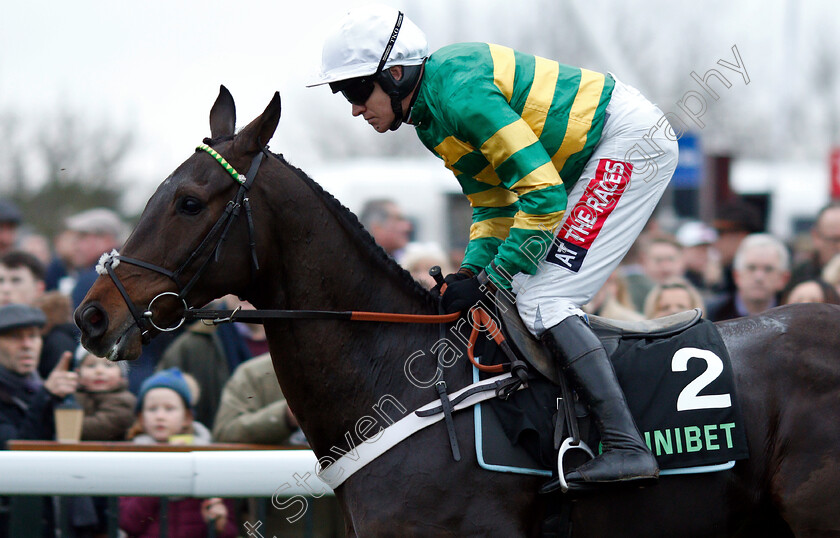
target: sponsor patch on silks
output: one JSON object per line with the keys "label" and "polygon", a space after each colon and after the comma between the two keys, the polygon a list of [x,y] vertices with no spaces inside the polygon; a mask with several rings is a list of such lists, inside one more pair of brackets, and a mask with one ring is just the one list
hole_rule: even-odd
{"label": "sponsor patch on silks", "polygon": [[632,171],[632,164],[608,159],[600,159],[595,176],[591,179],[579,201],[569,212],[565,222],[556,236],[546,256],[546,261],[568,269],[573,272],[578,272],[590,247],[595,240],[629,184]]}

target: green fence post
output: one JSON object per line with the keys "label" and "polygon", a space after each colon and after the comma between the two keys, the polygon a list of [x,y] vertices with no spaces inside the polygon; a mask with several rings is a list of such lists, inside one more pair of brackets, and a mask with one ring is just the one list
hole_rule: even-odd
{"label": "green fence post", "polygon": [[108,497],[107,504],[107,532],[109,538],[119,538],[119,497]]}
{"label": "green fence post", "polygon": [[160,509],[159,513],[160,519],[160,531],[159,538],[167,538],[168,534],[168,517],[169,501],[167,497],[162,497],[160,500]]}
{"label": "green fence post", "polygon": [[43,526],[43,511],[45,499],[49,499],[42,496],[15,496],[10,498],[10,510],[9,537],[42,536],[44,531]]}

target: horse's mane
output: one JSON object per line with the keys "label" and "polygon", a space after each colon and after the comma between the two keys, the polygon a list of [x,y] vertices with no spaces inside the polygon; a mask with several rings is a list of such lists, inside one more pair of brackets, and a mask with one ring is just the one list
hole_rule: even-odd
{"label": "horse's mane", "polygon": [[375,242],[372,236],[363,226],[356,215],[352,212],[317,182],[311,178],[302,170],[292,165],[280,154],[269,152],[305,183],[322,199],[326,202],[327,206],[340,222],[359,242],[365,249],[370,254],[381,263],[386,272],[405,284],[421,300],[430,307],[436,307],[436,302],[433,295],[423,287],[379,245]]}

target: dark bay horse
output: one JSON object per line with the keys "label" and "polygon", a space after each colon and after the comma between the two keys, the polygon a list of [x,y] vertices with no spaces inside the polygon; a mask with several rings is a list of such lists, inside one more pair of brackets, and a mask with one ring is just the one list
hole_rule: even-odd
{"label": "dark bay horse", "polygon": [[[111,265],[116,279],[100,277],[75,313],[85,347],[112,360],[135,359],[141,350],[141,331],[153,336],[157,330],[134,317],[148,308],[157,327],[175,323],[184,308],[174,296],[180,291],[188,305],[199,306],[225,294],[235,293],[262,309],[306,309],[437,314],[436,302],[374,244],[353,215],[299,170],[274,153],[259,162],[264,144],[273,136],[280,116],[280,99],[277,93],[262,114],[234,136],[235,111],[232,97],[223,87],[210,115],[212,139],[208,143],[238,172],[251,170],[245,197],[240,183],[206,151],[196,151],[160,185],[120,254],[125,263]],[[711,474],[664,476],[656,487],[599,493],[575,501],[572,513],[574,536],[840,536],[840,309],[825,305],[800,305],[776,309],[760,315],[718,325],[730,352],[752,457],[730,470]],[[439,326],[314,319],[266,321],[266,328],[277,377],[317,457],[332,456],[359,440],[359,418],[384,411],[394,419],[437,398],[430,381],[441,375],[453,391],[470,383],[470,371],[463,358],[453,363],[436,359],[429,347],[442,337]],[[454,415],[463,461],[454,462],[443,422],[405,440],[347,480],[336,491],[350,534],[364,536],[532,536],[538,533],[543,511],[536,492],[543,478],[486,472],[477,466],[471,412]],[[239,216],[228,221],[221,215],[231,207],[240,209]]]}

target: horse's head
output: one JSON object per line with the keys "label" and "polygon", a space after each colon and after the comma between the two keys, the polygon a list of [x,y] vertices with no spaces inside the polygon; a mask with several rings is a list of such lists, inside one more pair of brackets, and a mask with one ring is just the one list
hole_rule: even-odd
{"label": "horse's head", "polygon": [[257,256],[269,248],[258,248],[255,242],[264,245],[269,239],[255,235],[250,207],[263,206],[250,188],[258,169],[277,165],[266,158],[265,145],[273,135],[280,117],[280,96],[276,93],[264,112],[235,136],[235,103],[223,85],[210,113],[211,138],[173,172],[159,187],[148,203],[135,229],[118,255],[104,256],[97,267],[100,276],[76,311],[75,320],[81,331],[83,345],[94,353],[112,360],[133,359],[139,356],[142,342],[182,322],[185,307],[203,305],[227,293],[245,294],[262,260]]}

